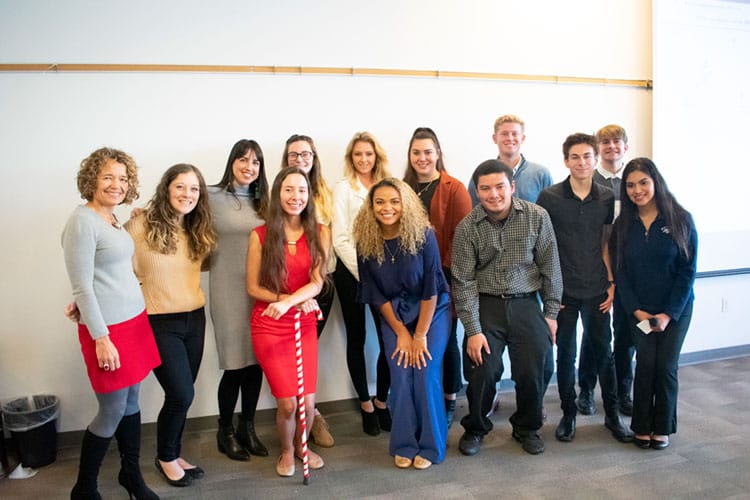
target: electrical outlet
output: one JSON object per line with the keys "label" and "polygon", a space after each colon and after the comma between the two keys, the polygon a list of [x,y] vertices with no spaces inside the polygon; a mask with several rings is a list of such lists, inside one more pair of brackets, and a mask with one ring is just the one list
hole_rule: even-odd
{"label": "electrical outlet", "polygon": [[728,312],[728,299],[722,297],[721,302],[721,312],[723,313]]}

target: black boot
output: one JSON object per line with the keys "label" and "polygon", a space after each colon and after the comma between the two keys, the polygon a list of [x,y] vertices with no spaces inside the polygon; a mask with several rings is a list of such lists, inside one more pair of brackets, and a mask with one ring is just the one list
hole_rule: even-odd
{"label": "black boot", "polygon": [[246,461],[250,459],[250,455],[238,441],[233,428],[234,427],[230,424],[224,427],[219,420],[219,428],[217,432],[217,445],[220,452],[225,454],[232,460]]}
{"label": "black boot", "polygon": [[147,487],[142,476],[139,463],[141,428],[141,414],[139,412],[122,418],[115,433],[121,458],[121,469],[118,476],[118,481],[127,491],[131,499],[144,500],[158,500],[159,496]]}
{"label": "black boot", "polygon": [[80,463],[77,481],[70,493],[71,500],[101,500],[101,496],[98,491],[97,480],[100,467],[109,445],[111,438],[103,438],[95,435],[87,429],[84,434],[81,447]]}
{"label": "black boot", "polygon": [[238,421],[238,428],[236,434],[236,439],[250,454],[264,457],[270,455],[264,444],[261,442],[256,434],[253,420],[247,419],[240,415]]}
{"label": "black boot", "polygon": [[452,426],[456,405],[456,400],[444,399],[446,412],[447,424],[448,430]]}

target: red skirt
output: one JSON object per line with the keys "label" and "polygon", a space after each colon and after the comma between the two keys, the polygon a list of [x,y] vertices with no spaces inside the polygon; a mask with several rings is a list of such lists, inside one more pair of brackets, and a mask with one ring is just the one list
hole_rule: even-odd
{"label": "red skirt", "polygon": [[145,309],[142,313],[132,319],[113,325],[108,325],[110,339],[118,351],[121,367],[113,371],[106,371],[99,367],[94,340],[91,337],[87,327],[79,322],[78,331],[80,344],[89,379],[94,392],[102,394],[111,392],[131,386],[142,381],[152,369],[160,365],[161,361],[152,330]]}
{"label": "red skirt", "polygon": [[[251,335],[254,352],[268,381],[272,393],[275,398],[297,397],[298,391],[294,322],[295,307],[278,320],[262,315],[264,307],[254,307],[251,318]],[[316,393],[318,356],[317,321],[315,313],[301,315],[300,323],[302,344],[304,394],[312,394]]]}

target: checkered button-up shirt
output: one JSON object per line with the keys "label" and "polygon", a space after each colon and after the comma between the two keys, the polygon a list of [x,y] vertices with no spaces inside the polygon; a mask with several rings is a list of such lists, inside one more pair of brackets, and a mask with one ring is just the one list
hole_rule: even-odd
{"label": "checkered button-up shirt", "polygon": [[492,220],[480,203],[457,227],[453,242],[452,271],[453,285],[452,289],[456,309],[465,329],[466,335],[470,336],[481,332],[478,295],[485,294],[498,296],[539,291],[542,299],[544,316],[555,320],[559,311],[563,285],[556,240],[550,218],[546,211],[537,205],[514,197],[509,217],[503,222]]}

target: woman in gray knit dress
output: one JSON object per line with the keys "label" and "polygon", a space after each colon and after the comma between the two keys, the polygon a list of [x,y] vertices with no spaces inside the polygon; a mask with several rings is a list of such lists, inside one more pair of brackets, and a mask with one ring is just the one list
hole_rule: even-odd
{"label": "woman in gray knit dress", "polygon": [[[234,145],[229,155],[224,174],[219,183],[209,188],[209,200],[214,228],[219,244],[210,259],[209,288],[210,292],[210,313],[213,323],[220,368],[224,370],[218,389],[219,425],[217,436],[218,450],[234,460],[249,460],[250,455],[267,456],[269,452],[254,432],[254,419],[262,383],[263,373],[253,351],[249,329],[252,301],[246,291],[245,265],[249,236],[252,230],[263,223],[262,218],[268,195],[268,188],[262,151],[258,143],[252,140],[242,139]],[[233,425],[233,414],[240,392],[242,396],[237,432]]]}

